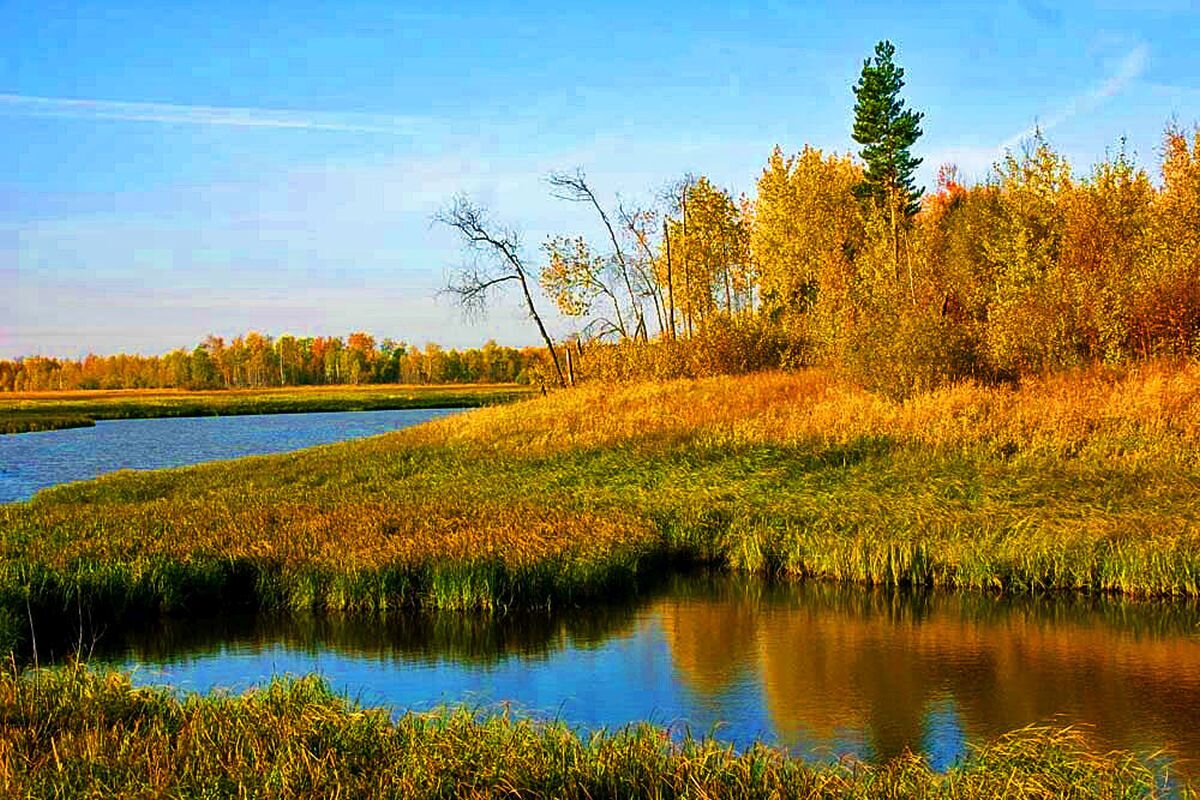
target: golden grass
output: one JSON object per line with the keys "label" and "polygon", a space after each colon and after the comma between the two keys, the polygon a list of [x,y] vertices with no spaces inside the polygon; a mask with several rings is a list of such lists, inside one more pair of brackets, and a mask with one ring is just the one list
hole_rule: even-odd
{"label": "golden grass", "polygon": [[955,448],[992,445],[1014,452],[1078,456],[1083,448],[1103,457],[1200,451],[1200,363],[1149,363],[1121,370],[1098,368],[1026,380],[1020,388],[960,383],[901,401],[874,394],[824,371],[782,372],[645,383],[620,388],[592,383],[518,410],[496,409],[427,425],[406,434],[413,443],[466,445],[537,455],[651,440],[657,444],[690,440],[712,445],[825,443],[842,445],[864,437],[885,437],[902,443]]}
{"label": "golden grass", "polygon": [[1011,387],[955,386],[900,403],[872,395],[822,372],[776,373],[622,386],[589,386],[514,405],[487,408],[379,437],[292,453],[150,473],[124,473],[44,492],[29,503],[0,506],[0,604],[20,609],[28,595],[48,609],[80,596],[110,606],[188,607],[240,586],[239,594],[271,607],[387,607],[415,605],[473,608],[552,604],[621,590],[673,560],[703,561],[738,570],[871,583],[941,585],[1009,591],[1075,589],[1147,595],[1200,595],[1200,367],[1158,364],[1122,373],[1094,370]]}

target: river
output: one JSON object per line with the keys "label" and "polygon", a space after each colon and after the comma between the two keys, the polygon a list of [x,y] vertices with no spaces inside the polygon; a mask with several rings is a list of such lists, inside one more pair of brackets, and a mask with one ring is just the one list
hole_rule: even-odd
{"label": "river", "polygon": [[411,409],[374,411],[143,419],[99,421],[92,427],[0,436],[0,503],[28,499],[36,490],[71,481],[87,480],[118,469],[158,469],[259,454],[277,453],[388,432],[456,412],[448,409]]}
{"label": "river", "polygon": [[1164,604],[1077,596],[1002,598],[958,592],[913,592],[821,584],[772,583],[755,578],[703,574],[676,577],[632,603],[575,610],[567,614],[332,616],[229,616],[162,620],[84,640],[95,660],[134,670],[136,682],[194,690],[243,689],[276,675],[320,672],[339,690],[369,705],[385,705],[397,712],[463,702],[483,709],[501,703],[544,718],[561,718],[584,729],[610,728],[641,720],[717,737],[740,746],[763,740],[807,757],[830,758],[849,754],[877,761],[910,749],[924,753],[940,768],[953,763],[969,745],[1030,724],[1078,725],[1090,729],[1100,745],[1148,754],[1166,746],[1184,767],[1200,758],[1200,612],[1195,603]]}

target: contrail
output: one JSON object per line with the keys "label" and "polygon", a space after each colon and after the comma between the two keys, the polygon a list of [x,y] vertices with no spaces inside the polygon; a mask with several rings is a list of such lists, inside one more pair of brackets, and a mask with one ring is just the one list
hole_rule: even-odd
{"label": "contrail", "polygon": [[230,107],[48,97],[13,94],[0,94],[0,115],[32,117],[109,120],[211,126],[283,129],[402,135],[413,135],[430,121],[416,117],[327,112],[300,111],[246,107]]}
{"label": "contrail", "polygon": [[1002,153],[1015,147],[1039,130],[1045,132],[1082,113],[1089,112],[1120,92],[1143,73],[1146,65],[1149,50],[1145,44],[1140,44],[1126,55],[1121,61],[1115,73],[1096,86],[1081,94],[1072,98],[1046,119],[1015,134],[998,145],[997,150]]}

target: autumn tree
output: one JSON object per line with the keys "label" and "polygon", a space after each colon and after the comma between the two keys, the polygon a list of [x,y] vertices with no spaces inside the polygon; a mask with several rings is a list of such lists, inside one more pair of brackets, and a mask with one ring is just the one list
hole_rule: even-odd
{"label": "autumn tree", "polygon": [[[610,251],[596,255],[581,237],[555,237],[547,242],[546,248],[551,261],[549,283],[570,295],[573,281],[579,289],[572,301],[589,296],[605,296],[611,301],[612,315],[608,320],[608,328],[622,338],[645,338],[646,328],[642,299],[646,294],[645,288],[636,286],[637,277],[610,216],[595,194],[582,170],[571,173],[558,172],[550,174],[548,181],[556,198],[590,206],[605,229]],[[567,308],[577,307],[577,303],[568,303]]]}
{"label": "autumn tree", "polygon": [[247,385],[254,386],[263,386],[275,384],[279,369],[277,357],[274,351],[271,338],[255,331],[249,331],[240,340],[244,353],[244,378]]}
{"label": "autumn tree", "polygon": [[727,191],[714,185],[704,176],[681,185],[676,217],[667,217],[657,278],[667,286],[672,308],[682,317],[682,326],[689,337],[716,312],[723,309],[728,314],[751,306],[755,285],[751,259],[749,230],[741,208]]}
{"label": "autumn tree", "polygon": [[1200,125],[1189,133],[1172,124],[1164,134],[1162,173],[1163,189],[1155,199],[1154,237],[1158,245],[1154,257],[1154,279],[1142,281],[1135,298],[1132,325],[1140,352],[1145,355],[1160,353],[1200,356]]}
{"label": "autumn tree", "polygon": [[1154,189],[1145,171],[1137,167],[1123,148],[1095,166],[1091,174],[1077,184],[1064,200],[1063,229],[1058,257],[1064,313],[1069,315],[1073,327],[1072,346],[1079,359],[1118,362],[1131,354],[1131,328],[1133,301],[1140,288],[1153,279],[1153,211]]}
{"label": "autumn tree", "polygon": [[289,334],[284,334],[275,340],[276,358],[279,370],[280,385],[293,385],[300,382],[301,362],[301,349],[300,344],[295,337]]}
{"label": "autumn tree", "polygon": [[347,345],[343,353],[344,366],[343,373],[348,382],[354,384],[362,383],[371,375],[372,367],[378,355],[374,338],[367,333],[359,331],[351,333],[347,339]]}
{"label": "autumn tree", "polygon": [[[595,254],[584,237],[553,236],[542,245],[548,259],[539,274],[540,284],[553,301],[560,312],[568,317],[591,318],[584,328],[585,332],[598,337],[614,335],[621,339],[630,338],[621,301],[611,284],[610,273],[613,262],[611,258]],[[605,310],[597,312],[597,304],[602,300]]]}
{"label": "autumn tree", "polygon": [[452,201],[451,205],[436,214],[435,221],[457,230],[466,249],[480,258],[475,263],[460,270],[445,290],[455,297],[467,312],[481,313],[485,310],[490,293],[497,287],[508,282],[515,282],[520,286],[527,313],[534,322],[548,350],[559,385],[566,386],[566,381],[556,348],[535,305],[530,285],[532,276],[523,258],[520,238],[515,230],[497,225],[488,218],[487,211],[464,196],[459,196]]}
{"label": "autumn tree", "polygon": [[1010,152],[994,167],[997,201],[987,225],[979,232],[989,280],[994,287],[988,306],[987,345],[991,362],[1002,374],[1022,374],[1075,363],[1069,310],[1062,291],[1060,257],[1067,203],[1074,186],[1069,162],[1049,145],[1039,132],[1016,153]]}
{"label": "autumn tree", "polygon": [[853,189],[862,181],[862,170],[847,156],[825,155],[819,150],[806,146],[800,154],[786,157],[776,146],[758,180],[751,237],[751,248],[764,311],[778,322],[813,313],[821,302],[823,311],[833,311],[842,304],[851,270],[853,253],[861,246],[862,227]]}
{"label": "autumn tree", "polygon": [[201,343],[192,352],[189,367],[189,380],[185,387],[192,389],[208,389],[215,388],[221,385],[221,378],[218,367],[214,361],[211,349]]}

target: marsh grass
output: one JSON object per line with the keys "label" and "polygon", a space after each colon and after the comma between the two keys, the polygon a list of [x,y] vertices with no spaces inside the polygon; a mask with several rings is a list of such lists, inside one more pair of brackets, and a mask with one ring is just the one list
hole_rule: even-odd
{"label": "marsh grass", "polygon": [[407,607],[483,610],[577,604],[626,591],[675,564],[697,562],[754,573],[889,585],[951,586],[1005,592],[1076,590],[1146,596],[1200,597],[1200,365],[1149,365],[1130,372],[1094,370],[1013,387],[955,386],[900,403],[867,393],[824,372],[778,373],[613,387],[587,386],[524,403],[488,408],[377,437],[286,454],[145,473],[127,472],[44,491],[29,502],[0,506],[0,604],[24,617],[25,602],[45,616],[84,606],[101,615],[188,608],[224,602],[274,609],[385,609]]}
{"label": "marsh grass", "polygon": [[37,411],[22,413],[0,412],[0,435],[54,430],[85,427],[92,427],[96,424],[93,418],[81,414],[65,413],[48,413]]}
{"label": "marsh grass", "polygon": [[93,425],[96,420],[146,418],[434,408],[468,408],[508,402],[533,395],[529,387],[512,384],[483,385],[384,385],[270,388],[210,391],[162,390],[97,390],[32,392],[0,394],[0,434]]}
{"label": "marsh grass", "polygon": [[622,798],[856,797],[1055,798],[1073,797],[1142,798],[1189,792],[1130,753],[1097,751],[1081,731],[1030,727],[973,750],[964,760],[944,773],[935,772],[922,757],[909,754],[878,766],[847,760],[812,765],[760,744],[741,752],[710,739],[679,738],[648,724],[583,735],[562,724],[460,708],[390,717],[384,709],[365,709],[336,694],[319,678],[280,679],[240,695],[179,695],[162,688],[133,688],[127,675],[69,667],[0,675],[0,792],[9,798],[22,796],[465,797]]}

